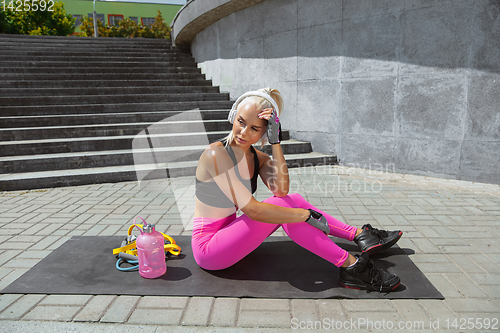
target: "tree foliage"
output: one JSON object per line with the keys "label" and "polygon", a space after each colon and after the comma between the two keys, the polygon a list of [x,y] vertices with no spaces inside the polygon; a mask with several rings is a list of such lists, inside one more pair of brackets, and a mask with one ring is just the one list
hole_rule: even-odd
{"label": "tree foliage", "polygon": [[[10,1],[6,0],[5,12],[2,7],[0,11],[0,33],[32,35],[53,35],[64,36],[71,35],[75,30],[74,26],[75,20],[71,15],[66,13],[62,2],[55,2],[52,7],[53,11],[39,9],[34,11],[32,7],[28,10],[23,6],[17,6],[15,4],[9,8]],[[17,8],[23,9],[18,11]]]}
{"label": "tree foliage", "polygon": [[[122,20],[112,26],[105,25],[99,20],[97,20],[99,37],[125,37],[132,38],[136,37],[151,38],[162,38],[160,39],[170,38],[170,29],[169,24],[165,23],[160,11],[158,9],[158,14],[155,19],[155,22],[150,26],[140,26],[134,21],[128,18]],[[94,35],[93,18],[82,18],[80,28],[82,32],[81,36],[90,37]]]}

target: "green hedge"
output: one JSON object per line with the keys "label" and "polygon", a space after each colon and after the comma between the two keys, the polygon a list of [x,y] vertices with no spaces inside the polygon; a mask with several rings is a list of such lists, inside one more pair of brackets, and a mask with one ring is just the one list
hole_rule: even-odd
{"label": "green hedge", "polygon": [[[165,23],[160,11],[158,9],[158,14],[155,19],[155,21],[150,27],[146,26],[142,27],[128,18],[122,20],[113,26],[104,25],[100,20],[97,20],[99,37],[125,37],[132,38],[136,37],[151,38],[162,38],[160,39],[170,38],[170,29],[169,24]],[[92,37],[94,34],[93,18],[82,18],[80,28],[82,32],[79,36],[88,37]]]}

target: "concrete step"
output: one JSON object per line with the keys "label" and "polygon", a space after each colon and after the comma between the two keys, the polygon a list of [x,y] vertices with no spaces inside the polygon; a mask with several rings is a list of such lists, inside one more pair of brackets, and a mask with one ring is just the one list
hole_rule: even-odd
{"label": "concrete step", "polygon": [[[212,131],[204,131],[178,133],[165,133],[160,131],[146,135],[145,132],[137,132],[130,134],[111,135],[103,136],[75,137],[67,137],[23,140],[9,141],[0,141],[0,156],[21,156],[45,154],[54,154],[97,151],[108,150],[120,150],[129,149],[134,146],[134,140],[146,140],[154,142],[154,147],[183,147],[193,145],[202,142],[212,142],[220,139],[226,136],[230,130]],[[289,140],[289,131],[283,131],[283,140]]]}
{"label": "concrete step", "polygon": [[55,115],[23,116],[0,117],[0,128],[6,129],[13,128],[21,128],[37,126],[51,127],[52,126],[89,126],[94,124],[98,126],[107,124],[132,123],[138,123],[166,121],[171,117],[178,115],[182,112],[182,119],[187,120],[198,120],[201,114],[201,119],[209,121],[214,120],[227,119],[228,109],[220,109],[222,110],[178,111],[137,112],[108,113],[92,114],[73,114]]}
{"label": "concrete step", "polygon": [[137,180],[137,176],[136,172],[153,173],[155,177],[159,178],[159,170],[166,174],[165,176],[174,177],[190,176],[195,173],[196,167],[193,162],[179,162],[166,165],[161,170],[159,166],[152,164],[139,167],[131,166],[119,166],[99,168],[85,168],[68,170],[46,171],[28,173],[10,174],[0,174],[0,191],[12,191],[16,190],[50,188],[105,183],[111,183]]}
{"label": "concrete step", "polygon": [[[87,168],[67,170],[45,171],[26,173],[4,174],[0,174],[0,190],[5,191],[10,191],[24,189],[34,189],[81,185],[110,182],[134,181],[137,180],[137,172],[143,174],[149,174],[142,180],[171,177],[194,176],[196,171],[197,161],[185,161],[183,162],[178,162],[159,164],[152,164],[132,165],[96,168]],[[328,165],[337,164],[337,160],[335,156],[321,154],[312,152],[307,154],[296,154],[284,155],[289,168],[317,165]]]}
{"label": "concrete step", "polygon": [[146,52],[150,54],[163,53],[176,53],[180,54],[185,52],[167,45],[158,45],[152,46],[133,44],[112,45],[108,44],[97,45],[95,44],[73,44],[69,43],[53,44],[32,44],[13,42],[0,42],[0,50],[34,51],[48,51],[60,49],[64,51],[79,52],[89,52],[90,50],[97,53],[108,52]]}
{"label": "concrete step", "polygon": [[219,93],[219,88],[207,85],[203,86],[184,86],[180,85],[160,86],[142,86],[138,85],[125,87],[124,86],[116,87],[86,87],[84,86],[75,88],[65,87],[60,87],[52,88],[40,86],[41,87],[33,88],[26,88],[22,89],[16,88],[3,88],[1,93],[5,96],[14,97],[35,96],[39,97],[46,96],[50,96],[54,97],[59,96],[75,96],[120,95],[135,95],[139,94],[146,95],[157,94],[190,93]]}
{"label": "concrete step", "polygon": [[108,104],[119,103],[125,100],[131,103],[139,103],[143,101],[147,101],[151,103],[172,102],[213,101],[229,101],[229,94],[225,93],[203,93],[192,93],[138,94],[132,94],[91,95],[85,96],[77,95],[55,96],[45,96],[5,97],[0,97],[0,105],[6,106],[36,106],[45,105],[49,106],[66,105],[70,101],[74,104]]}
{"label": "concrete step", "polygon": [[[171,147],[154,147],[154,154],[151,148],[98,151],[89,151],[69,153],[49,154],[43,154],[22,156],[0,157],[0,173],[19,173],[43,171],[63,170],[67,170],[79,168],[90,168],[129,165],[148,164],[155,160],[158,163],[189,161],[198,161],[199,157],[206,147],[206,145],[191,145],[193,146]],[[292,140],[282,141],[282,148],[285,155],[302,154],[311,152],[311,146],[309,142],[304,142]],[[271,153],[271,146],[266,144],[262,150],[269,154]]]}
{"label": "concrete step", "polygon": [[137,87],[184,87],[188,86],[195,87],[211,87],[212,83],[211,80],[199,79],[180,79],[148,80],[126,79],[128,80],[94,80],[96,79],[81,80],[12,80],[12,78],[8,80],[0,80],[0,88],[4,91],[11,89],[8,93],[2,94],[5,96],[11,96],[11,93],[15,90],[23,89],[46,88],[81,88],[102,87],[106,88]]}
{"label": "concrete step", "polygon": [[54,68],[66,69],[73,68],[110,68],[114,69],[123,67],[136,69],[153,68],[157,69],[162,68],[197,68],[197,64],[192,61],[170,61],[166,60],[162,61],[125,61],[125,59],[117,59],[110,58],[106,60],[99,60],[75,61],[71,60],[63,61],[50,61],[46,60],[44,61],[28,60],[16,61],[4,61],[2,56],[2,61],[0,64],[0,70],[7,68],[14,68],[17,70],[21,68],[33,69]]}
{"label": "concrete step", "polygon": [[139,57],[143,56],[152,57],[168,57],[172,56],[176,57],[191,57],[191,54],[174,48],[172,49],[155,49],[140,47],[141,48],[125,47],[76,47],[72,46],[63,48],[64,49],[44,46],[14,46],[0,45],[0,55],[9,55],[13,52],[34,55],[38,54],[42,55],[48,53],[54,54],[56,52],[60,55],[91,54],[100,56],[113,57],[117,54],[123,54],[127,56]]}
{"label": "concrete step", "polygon": [[136,38],[104,38],[82,37],[49,36],[37,36],[13,34],[0,34],[0,41],[5,42],[9,41],[27,43],[31,45],[38,43],[55,44],[63,42],[63,43],[84,44],[103,44],[108,45],[121,44],[125,43],[128,44],[151,45],[155,45],[159,44],[164,45],[172,45],[171,39]]}
{"label": "concrete step", "polygon": [[14,50],[1,50],[2,60],[9,61],[88,61],[89,57],[95,61],[107,61],[110,59],[118,59],[122,61],[181,61],[179,62],[186,61],[194,62],[194,59],[191,55],[182,53],[159,53],[153,54],[141,52],[108,52],[104,53],[88,52],[73,52],[47,51],[43,52],[31,51],[21,52]]}
{"label": "concrete step", "polygon": [[309,167],[313,166],[328,165],[337,165],[338,163],[337,157],[333,155],[328,155],[320,153],[314,152],[308,152],[310,153],[289,154],[285,154],[284,156],[287,163],[288,168]]}
{"label": "concrete step", "polygon": [[87,137],[110,137],[124,135],[134,135],[147,128],[154,125],[154,131],[164,133],[188,133],[194,131],[198,128],[204,128],[206,132],[217,131],[231,131],[232,125],[225,119],[217,120],[169,121],[168,120],[157,122],[139,122],[125,123],[105,124],[50,126],[10,128],[0,129],[0,141],[13,141],[34,140]]}
{"label": "concrete step", "polygon": [[155,146],[164,147],[177,147],[194,145],[198,142],[205,142],[208,136],[208,141],[212,142],[226,136],[229,131],[218,131],[206,132],[196,132],[184,133],[180,135],[177,133],[152,134],[148,135],[124,135],[100,137],[59,138],[55,139],[25,140],[16,141],[0,142],[0,156],[17,156],[37,154],[52,154],[76,152],[82,152],[108,150],[119,150],[130,149],[133,145],[134,139],[139,140],[152,140],[157,143]]}
{"label": "concrete step", "polygon": [[100,75],[101,78],[108,77],[118,74],[127,74],[129,78],[132,76],[144,74],[148,75],[159,73],[165,74],[166,73],[201,73],[200,69],[196,67],[131,67],[133,68],[111,66],[105,67],[99,67],[95,66],[91,67],[22,67],[18,68],[8,67],[3,67],[2,63],[0,63],[0,78],[4,78],[2,74],[17,74],[21,73],[34,74],[36,73],[41,74],[48,74],[52,73],[60,75],[61,71],[67,74],[77,75],[88,74]]}
{"label": "concrete step", "polygon": [[0,115],[5,117],[16,116],[63,115],[76,114],[94,114],[105,113],[144,112],[167,111],[187,111],[197,109],[203,110],[218,109],[224,109],[229,110],[234,102],[221,100],[217,101],[189,101],[171,102],[149,103],[130,103],[92,104],[65,105],[19,106],[0,106]]}
{"label": "concrete step", "polygon": [[205,79],[205,75],[200,72],[192,73],[135,73],[132,75],[129,73],[114,73],[108,76],[92,73],[81,73],[76,76],[74,74],[57,72],[49,73],[17,73],[14,72],[10,73],[0,73],[0,82],[7,81],[38,81],[42,80],[47,81],[47,80],[56,81],[66,81],[74,79],[88,81],[96,80],[97,81],[113,81],[120,82],[118,81],[143,80],[192,80],[196,80]]}
{"label": "concrete step", "polygon": [[[0,173],[20,173],[44,171],[67,170],[83,168],[97,168],[115,166],[121,166],[139,164],[151,163],[153,158],[151,149],[127,149],[125,150],[117,150],[52,154],[46,154],[26,156],[4,157],[0,157]],[[155,154],[166,157],[163,162],[172,161],[180,162],[183,161],[197,161],[206,146],[186,146],[184,147],[168,147],[155,149]]]}
{"label": "concrete step", "polygon": [[91,52],[95,53],[110,52],[128,52],[150,54],[156,53],[189,54],[188,50],[172,47],[171,40],[167,39],[162,40],[158,39],[128,38],[53,38],[47,38],[50,36],[26,36],[20,37],[20,35],[4,35],[0,34],[0,54],[10,51],[25,52],[49,51],[50,52],[56,51],[65,52]]}
{"label": "concrete step", "polygon": [[126,38],[51,38],[40,38],[43,36],[26,36],[24,39],[15,35],[6,36],[2,34],[0,37],[0,43],[24,44],[29,45],[49,45],[54,47],[58,47],[61,45],[85,45],[106,46],[127,45],[136,46],[161,47],[163,48],[172,47],[172,43],[170,39]]}
{"label": "concrete step", "polygon": [[50,45],[60,44],[89,45],[134,45],[153,46],[159,45],[163,47],[168,46],[172,47],[172,43],[171,39],[141,38],[89,38],[81,37],[71,38],[59,36],[33,36],[13,34],[9,35],[5,34],[0,34],[0,42],[23,43],[29,45],[45,44]]}

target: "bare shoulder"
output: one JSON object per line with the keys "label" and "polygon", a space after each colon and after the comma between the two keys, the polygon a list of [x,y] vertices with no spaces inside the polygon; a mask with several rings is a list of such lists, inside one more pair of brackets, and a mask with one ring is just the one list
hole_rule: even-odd
{"label": "bare shoulder", "polygon": [[217,142],[212,143],[206,147],[200,158],[200,161],[207,158],[212,158],[212,156],[219,154],[224,150],[224,145],[219,141],[215,141]]}
{"label": "bare shoulder", "polygon": [[223,143],[219,142],[214,142],[207,147],[204,151],[200,157],[197,169],[197,176],[204,177],[213,177],[228,171],[234,168],[234,163],[227,151]]}
{"label": "bare shoulder", "polygon": [[213,177],[215,170],[215,161],[219,155],[220,157],[221,151],[225,148],[221,142],[217,141],[207,146],[201,155],[199,159],[198,166],[197,165],[196,175],[199,180],[204,181]]}
{"label": "bare shoulder", "polygon": [[209,145],[209,147],[215,148],[216,147],[220,147],[224,148],[224,144],[220,141],[216,141]]}

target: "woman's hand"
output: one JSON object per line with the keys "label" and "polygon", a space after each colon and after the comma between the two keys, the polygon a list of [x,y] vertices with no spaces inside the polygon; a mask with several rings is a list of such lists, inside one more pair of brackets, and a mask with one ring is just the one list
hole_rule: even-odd
{"label": "woman's hand", "polygon": [[331,232],[330,231],[328,223],[325,217],[320,213],[314,210],[310,209],[308,209],[310,213],[309,217],[305,222],[317,228],[322,231],[327,235]]}
{"label": "woman's hand", "polygon": [[282,141],[281,134],[281,125],[279,121],[279,118],[276,111],[272,108],[268,108],[262,110],[259,114],[259,119],[265,119],[268,121],[267,130],[267,134],[268,140],[271,145],[278,144]]}
{"label": "woman's hand", "polygon": [[261,111],[258,116],[259,116],[260,120],[261,119],[269,120],[272,114],[273,108],[266,108]]}

